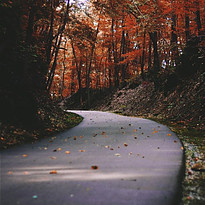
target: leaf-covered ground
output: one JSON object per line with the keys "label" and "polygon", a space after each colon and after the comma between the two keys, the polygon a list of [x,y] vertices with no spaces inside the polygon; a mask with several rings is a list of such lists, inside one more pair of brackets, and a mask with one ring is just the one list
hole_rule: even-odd
{"label": "leaf-covered ground", "polygon": [[7,123],[1,123],[0,121],[0,149],[5,149],[12,146],[25,143],[31,143],[36,141],[42,138],[47,137],[58,132],[60,132],[73,127],[80,123],[81,122],[83,118],[77,114],[65,112],[58,108],[54,106],[52,106],[50,111],[47,109],[39,109],[39,118],[41,118],[42,125],[32,128],[28,128],[23,126],[19,126]]}

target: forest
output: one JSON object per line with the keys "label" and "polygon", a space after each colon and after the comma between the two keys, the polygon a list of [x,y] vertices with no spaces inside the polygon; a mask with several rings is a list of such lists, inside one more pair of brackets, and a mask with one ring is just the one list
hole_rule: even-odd
{"label": "forest", "polygon": [[204,73],[204,27],[205,23],[204,14],[204,1],[200,0],[181,1],[177,0],[149,0],[145,1],[139,0],[63,0],[2,0],[0,4],[0,65],[1,69],[0,82],[0,119],[2,123],[21,124],[28,126],[38,125],[47,118],[45,113],[51,110],[50,103],[57,102],[78,93],[76,103],[80,105],[86,102],[85,108],[89,108],[94,100],[93,93],[100,92],[108,93],[124,86],[131,81],[139,78],[142,82],[150,81],[154,83],[155,89],[163,89],[167,92],[175,87],[180,80],[192,76],[198,72]]}
{"label": "forest", "polygon": [[[171,130],[177,133],[185,148],[186,159],[185,198],[186,202],[194,198],[193,204],[197,204],[202,198],[205,202],[204,179],[205,167],[204,163],[205,149],[204,145],[205,115],[205,96],[205,2],[201,0],[0,0],[0,149],[6,149],[12,146],[29,142],[34,142],[41,138],[46,137],[73,127],[84,119],[78,115],[63,112],[67,109],[80,109],[109,111],[124,115],[148,118],[170,126]],[[199,148],[202,155],[197,154],[194,144]],[[195,175],[196,169],[202,175]],[[193,196],[194,191],[201,192]],[[197,163],[197,167],[191,168]]]}

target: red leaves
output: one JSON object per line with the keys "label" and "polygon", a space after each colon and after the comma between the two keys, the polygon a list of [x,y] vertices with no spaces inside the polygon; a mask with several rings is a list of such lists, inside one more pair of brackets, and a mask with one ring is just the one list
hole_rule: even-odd
{"label": "red leaves", "polygon": [[52,172],[51,170],[49,174],[57,174],[57,171],[56,170],[52,170]]}
{"label": "red leaves", "polygon": [[93,170],[96,170],[100,168],[96,165],[95,165],[91,166],[92,171]]}

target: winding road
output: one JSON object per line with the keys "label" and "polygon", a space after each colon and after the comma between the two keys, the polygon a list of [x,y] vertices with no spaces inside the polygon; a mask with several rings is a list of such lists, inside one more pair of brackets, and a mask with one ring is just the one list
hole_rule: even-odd
{"label": "winding road", "polygon": [[1,156],[1,185],[0,189],[1,197],[0,205],[173,205],[179,204],[180,194],[180,188],[183,172],[183,149],[180,141],[173,132],[166,127],[153,121],[139,118],[122,116],[110,113],[94,111],[72,111],[84,117],[84,121],[76,127],[55,136],[41,140],[33,144],[27,144],[11,148],[0,152]]}

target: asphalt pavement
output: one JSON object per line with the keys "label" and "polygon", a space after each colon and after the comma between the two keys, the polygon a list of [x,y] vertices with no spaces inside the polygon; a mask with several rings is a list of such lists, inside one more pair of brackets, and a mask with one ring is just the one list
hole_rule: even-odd
{"label": "asphalt pavement", "polygon": [[27,144],[14,147],[0,152],[1,156],[1,161],[0,204],[3,205],[175,205],[180,204],[180,191],[183,172],[183,167],[184,161],[182,144],[175,134],[166,127],[153,121],[139,118],[121,116],[116,114],[96,111],[72,111],[84,117],[84,121],[74,128],[57,135],[44,139],[32,144]]}

